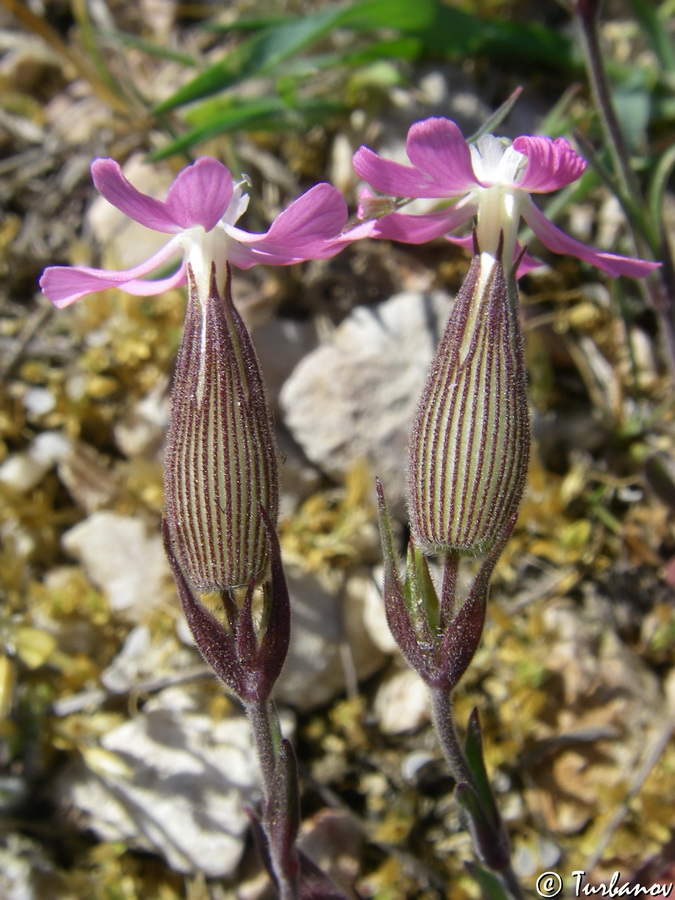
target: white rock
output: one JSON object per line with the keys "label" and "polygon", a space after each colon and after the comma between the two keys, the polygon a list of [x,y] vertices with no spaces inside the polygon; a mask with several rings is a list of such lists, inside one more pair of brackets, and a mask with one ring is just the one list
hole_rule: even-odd
{"label": "white rock", "polygon": [[114,427],[114,434],[117,445],[127,457],[142,455],[154,456],[163,445],[168,427],[170,407],[169,386],[169,377],[161,377],[152,388]]}
{"label": "white rock", "polygon": [[32,387],[27,390],[23,397],[23,403],[24,407],[28,413],[36,417],[44,415],[52,411],[56,405],[56,397],[50,390],[40,387]]}
{"label": "white rock", "polygon": [[0,465],[0,482],[21,493],[25,493],[33,489],[53,466],[69,452],[71,444],[68,438],[59,432],[47,431],[37,435],[26,451],[17,453],[10,456]]}
{"label": "white rock", "polygon": [[407,441],[412,419],[431,359],[449,312],[451,303],[446,293],[436,292],[432,294],[402,293],[375,307],[359,307],[335,330],[332,341],[319,347],[300,362],[285,383],[280,397],[285,423],[309,459],[334,478],[341,480],[358,459],[366,458],[373,472],[383,481],[388,501],[395,512],[403,509]]}
{"label": "white rock", "polygon": [[389,735],[400,734],[416,730],[429,721],[428,689],[417,673],[410,669],[405,669],[389,677],[379,688],[374,701],[374,710],[382,732]]}
{"label": "white rock", "polygon": [[268,401],[275,415],[278,413],[278,396],[283,384],[296,365],[309,353],[317,347],[318,341],[316,325],[311,321],[297,321],[274,316],[263,323],[255,326],[252,331],[252,339],[264,378]]}
{"label": "white rock", "polygon": [[291,518],[301,503],[311,495],[320,489],[323,477],[316,467],[307,461],[299,447],[286,431],[280,429],[277,434],[277,442],[280,460],[279,472],[280,486],[279,519],[282,520]]}
{"label": "white rock", "polygon": [[147,671],[146,664],[149,663],[152,668],[152,639],[150,629],[144,625],[137,625],[128,633],[121,649],[112,662],[100,675],[100,680],[104,687],[113,692],[121,693],[130,689],[140,672]]}
{"label": "white rock", "polygon": [[49,900],[56,897],[64,896],[65,887],[59,874],[41,846],[18,834],[8,833],[3,839],[0,849],[0,896],[5,900]]}
{"label": "white rock", "polygon": [[291,563],[286,571],[292,606],[292,629],[290,646],[285,666],[275,689],[275,697],[293,708],[304,712],[325,704],[344,691],[346,686],[355,688],[357,682],[370,676],[385,662],[385,656],[373,643],[363,625],[363,615],[365,600],[365,579],[355,575],[343,589],[339,580],[301,571]]}
{"label": "white rock", "polygon": [[65,549],[81,562],[93,584],[105,593],[112,608],[130,621],[141,621],[151,609],[175,597],[171,575],[159,532],[149,535],[142,520],[108,511],[98,511],[64,534],[62,540]]}
{"label": "white rock", "polygon": [[433,762],[436,758],[433,754],[425,750],[415,750],[405,756],[401,762],[400,768],[401,774],[406,782],[415,783],[420,773],[429,763]]}
{"label": "white rock", "polygon": [[99,746],[83,752],[83,759],[66,769],[57,781],[55,792],[57,801],[80,812],[84,824],[105,841],[120,841],[161,855],[172,869],[185,873],[199,872],[208,877],[227,877],[234,872],[243,851],[248,824],[244,806],[256,803],[259,793],[259,776],[248,723],[240,717],[220,721],[185,709],[175,710],[175,690],[166,699],[172,708],[165,707],[161,697],[148,704],[143,713],[102,737]]}
{"label": "white rock", "polygon": [[369,586],[364,596],[365,603],[364,608],[364,625],[371,639],[382,652],[389,654],[395,654],[400,652],[388,626],[381,587],[383,580],[383,568],[380,566],[375,569]]}

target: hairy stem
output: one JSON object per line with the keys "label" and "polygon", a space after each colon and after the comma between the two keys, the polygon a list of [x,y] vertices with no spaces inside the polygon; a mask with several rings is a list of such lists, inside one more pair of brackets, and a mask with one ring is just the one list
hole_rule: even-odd
{"label": "hairy stem", "polygon": [[454,718],[451,694],[443,688],[430,688],[431,695],[432,713],[434,725],[442,751],[454,778],[457,783],[464,782],[472,786],[473,776],[467,764],[461,745]]}
{"label": "hairy stem", "polygon": [[[608,81],[602,60],[598,26],[597,3],[580,4],[578,16],[588,76],[595,103],[599,113],[608,149],[612,157],[616,174],[620,181],[622,191],[626,196],[633,197],[641,196],[640,186],[631,166],[629,153],[613,105]],[[637,251],[640,252],[643,241],[636,236]]]}
{"label": "hairy stem", "polygon": [[[451,692],[441,688],[431,688],[430,691],[434,726],[445,758],[453,776],[458,784],[464,783],[470,787],[478,797],[482,793],[468,764],[459,737],[454,717]],[[524,894],[517,877],[510,863],[505,866],[501,866],[496,872],[502,880],[504,886],[514,900],[524,900]],[[504,845],[506,832],[501,818],[492,828],[494,845]]]}
{"label": "hairy stem", "polygon": [[298,890],[297,867],[291,854],[276,851],[274,830],[278,830],[279,822],[272,823],[270,819],[273,805],[277,814],[280,808],[290,815],[290,810],[287,805],[274,803],[275,798],[274,793],[278,790],[277,765],[279,758],[281,731],[277,715],[272,700],[246,700],[246,710],[253,732],[255,747],[262,778],[263,800],[263,827],[270,843],[269,857],[274,873],[280,900],[298,900],[299,895]]}
{"label": "hairy stem", "polygon": [[280,728],[273,705],[268,699],[261,701],[246,701],[246,710],[253,733],[255,746],[262,777],[262,785],[265,804],[268,802],[274,781],[276,761],[278,754]]}

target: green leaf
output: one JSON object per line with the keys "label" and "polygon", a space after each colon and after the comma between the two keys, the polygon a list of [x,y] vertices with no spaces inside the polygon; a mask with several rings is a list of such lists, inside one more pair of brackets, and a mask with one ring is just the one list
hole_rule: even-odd
{"label": "green leaf", "polygon": [[423,43],[419,37],[411,36],[404,36],[396,39],[374,41],[368,46],[346,55],[342,55],[339,60],[343,64],[354,68],[372,63],[379,60],[396,61],[413,61],[419,58],[423,52]]}
{"label": "green leaf", "polygon": [[417,0],[413,3],[408,0],[365,0],[342,9],[339,18],[339,25],[357,30],[368,30],[380,28],[394,28],[406,32],[416,32],[431,26],[439,6],[438,0]]}
{"label": "green leaf", "polygon": [[477,709],[474,708],[469,719],[465,740],[465,755],[467,764],[474,778],[473,786],[477,793],[481,805],[497,827],[499,823],[499,816],[484,761],[482,737]]}
{"label": "green leaf", "polygon": [[334,26],[339,11],[329,9],[306,17],[263,30],[240,45],[223,59],[209,67],[155,108],[155,113],[163,112],[206,97],[232,86],[247,78],[269,72],[286,59],[299,52]]}
{"label": "green leaf", "polygon": [[151,42],[132,34],[126,32],[115,30],[99,32],[100,36],[107,39],[116,41],[124,46],[133,47],[140,50],[148,55],[177,62],[184,66],[193,68],[197,66],[197,60],[191,55]]}
{"label": "green leaf", "polygon": [[417,596],[418,609],[421,602],[431,634],[436,634],[438,629],[440,612],[437,592],[430,575],[427,559],[420,547],[414,547],[414,579]]}
{"label": "green leaf", "polygon": [[612,96],[615,109],[620,122],[623,134],[630,149],[635,150],[644,144],[651,113],[651,100],[652,88],[646,70],[636,69],[629,76],[613,87]]}
{"label": "green leaf", "polygon": [[228,33],[242,31],[254,31],[279,25],[284,24],[289,21],[290,17],[286,15],[263,15],[255,18],[244,18],[238,17],[229,22],[206,22],[201,25],[202,29],[206,31],[218,33]]}
{"label": "green leaf", "polygon": [[662,21],[659,13],[648,0],[629,0],[634,16],[648,37],[661,66],[668,72],[675,72],[675,45],[670,36],[666,23]]}
{"label": "green leaf", "polygon": [[290,128],[304,128],[317,122],[322,122],[332,115],[338,115],[344,112],[344,106],[338,102],[317,100],[301,103],[295,108],[291,108],[279,98],[274,97],[248,101],[246,103],[229,105],[224,102],[220,108],[216,103],[210,114],[198,115],[199,124],[183,135],[148,156],[148,161],[155,161],[166,158],[176,153],[184,152],[208,139],[237,130],[260,131],[279,131]]}
{"label": "green leaf", "polygon": [[419,33],[423,39],[426,51],[445,59],[464,58],[470,55],[483,55],[509,62],[519,62],[540,63],[547,67],[569,69],[573,67],[572,45],[570,40],[559,32],[537,24],[519,23],[497,20],[484,21],[457,8],[436,3],[434,19],[429,26]]}
{"label": "green leaf", "polygon": [[201,73],[155,108],[154,113],[160,113],[203,98],[232,86],[249,77],[269,73],[286,60],[297,54],[336,27],[347,27],[357,30],[368,30],[380,27],[407,29],[423,28],[431,20],[436,0],[419,0],[413,5],[407,0],[366,0],[360,3],[344,7],[327,9],[299,18],[275,24],[262,30],[244,42],[227,56]]}
{"label": "green leaf", "polygon": [[662,219],[662,207],[667,184],[675,166],[675,145],[671,145],[660,157],[655,167],[648,193],[648,206],[650,222],[655,231],[658,235],[663,228]]}
{"label": "green leaf", "polygon": [[522,93],[522,87],[517,87],[510,95],[507,99],[485,122],[473,135],[467,139],[467,143],[473,143],[479,139],[483,134],[490,133],[494,133],[495,130],[508,115]]}
{"label": "green leaf", "polygon": [[510,896],[503,885],[498,876],[478,864],[466,861],[465,866],[480,888],[481,896],[486,900],[511,900]]}

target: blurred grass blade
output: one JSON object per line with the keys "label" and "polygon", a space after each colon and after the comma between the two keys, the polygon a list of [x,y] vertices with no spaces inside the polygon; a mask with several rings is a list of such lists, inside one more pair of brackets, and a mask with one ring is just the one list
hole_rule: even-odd
{"label": "blurred grass blade", "polygon": [[628,0],[629,4],[635,17],[644,32],[648,37],[661,66],[668,72],[675,72],[675,45],[668,31],[667,23],[661,20],[658,12],[649,0]]}
{"label": "blurred grass blade", "polygon": [[206,31],[220,33],[227,33],[241,31],[255,31],[284,24],[289,21],[289,17],[284,15],[263,15],[253,18],[248,18],[238,17],[229,22],[208,22],[202,23],[200,27]]}
{"label": "blurred grass blade", "polygon": [[176,62],[186,67],[195,68],[198,64],[195,56],[161,45],[157,44],[127,32],[117,30],[99,31],[99,36],[105,39],[116,42],[123,46],[137,49],[148,55]]}
{"label": "blurred grass blade", "polygon": [[507,99],[486,121],[473,135],[467,139],[467,143],[473,143],[482,135],[488,133],[492,133],[497,126],[506,118],[517,101],[523,89],[519,85],[511,94]]}
{"label": "blurred grass blade", "polygon": [[494,59],[507,62],[522,61],[537,62],[549,68],[561,68],[567,71],[575,66],[571,41],[560,32],[535,23],[511,22],[504,20],[483,20],[460,9],[436,2],[433,20],[420,34],[423,38],[426,51],[445,59],[465,58],[470,55],[487,55]]}
{"label": "blurred grass blade", "polygon": [[165,146],[148,155],[148,161],[155,161],[166,158],[176,153],[184,153],[202,142],[218,135],[242,129],[253,131],[273,131],[307,126],[321,122],[331,115],[344,113],[344,106],[336,101],[322,100],[296,101],[293,108],[276,96],[246,101],[228,106],[224,104],[221,112],[200,119],[200,124]]}
{"label": "blurred grass blade", "polygon": [[339,62],[353,68],[368,65],[379,60],[413,61],[419,58],[423,50],[423,43],[418,37],[410,36],[405,36],[391,40],[381,40],[375,41],[368,46],[349,54],[340,56]]}
{"label": "blurred grass blade", "polygon": [[420,0],[413,6],[406,0],[367,0],[349,6],[325,10],[267,28],[248,39],[225,58],[211,66],[155,108],[157,114],[206,97],[232,86],[247,78],[267,73],[337,27],[350,27],[357,30],[381,27],[400,28],[422,28],[431,20],[435,0]]}
{"label": "blurred grass blade", "polygon": [[510,896],[497,876],[482,866],[472,862],[466,861],[465,866],[480,888],[481,896],[484,900],[511,900]]}
{"label": "blurred grass blade", "polygon": [[439,5],[437,0],[417,0],[413,3],[408,0],[366,0],[343,9],[338,25],[350,27],[356,30],[367,30],[381,28],[393,28],[408,32],[414,32],[422,30],[431,26]]}
{"label": "blurred grass blade", "polygon": [[234,85],[247,78],[268,72],[284,60],[299,52],[332,28],[337,17],[337,11],[327,10],[316,14],[262,31],[243,43],[224,58],[205,70],[155,108],[156,113],[166,112],[179,106],[205,98]]}
{"label": "blurred grass blade", "polygon": [[99,77],[111,90],[121,95],[123,92],[109,68],[104,57],[99,50],[96,33],[91,20],[86,0],[71,0],[71,6],[74,17],[79,27],[82,41],[85,49],[96,70]]}
{"label": "blurred grass blade", "polygon": [[635,68],[623,78],[612,85],[612,99],[624,138],[631,152],[637,152],[639,148],[645,145],[647,130],[651,115],[651,109],[654,86],[649,71],[645,68]]}
{"label": "blurred grass blade", "polygon": [[671,145],[660,157],[655,168],[653,177],[649,186],[648,199],[649,218],[652,226],[658,233],[662,228],[662,210],[668,182],[675,166],[675,145]]}

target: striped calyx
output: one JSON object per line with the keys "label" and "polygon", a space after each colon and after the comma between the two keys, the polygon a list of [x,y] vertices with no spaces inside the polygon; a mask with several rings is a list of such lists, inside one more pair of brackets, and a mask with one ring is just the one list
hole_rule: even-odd
{"label": "striped calyx", "polygon": [[502,263],[487,254],[475,255],[467,277],[456,299],[428,377],[411,433],[408,487],[411,527],[416,542],[432,552],[486,553],[512,521],[523,493],[529,456],[530,433],[522,339],[518,315],[516,287],[506,283]]}
{"label": "striped calyx", "polygon": [[232,302],[229,266],[223,295],[219,291],[213,267],[208,297],[201,296],[188,264],[188,302],[184,332],[176,363],[164,474],[166,521],[174,555],[192,589],[203,592],[228,589],[262,582],[267,575],[269,550],[265,524],[259,508],[263,507],[274,526],[278,509],[278,461],[272,423],[256,355],[246,328]]}

